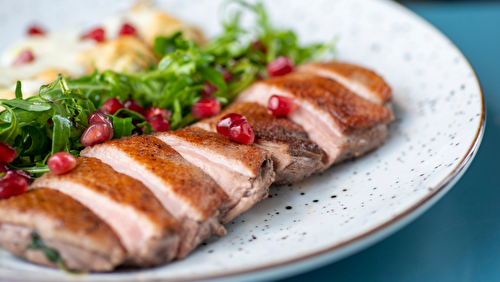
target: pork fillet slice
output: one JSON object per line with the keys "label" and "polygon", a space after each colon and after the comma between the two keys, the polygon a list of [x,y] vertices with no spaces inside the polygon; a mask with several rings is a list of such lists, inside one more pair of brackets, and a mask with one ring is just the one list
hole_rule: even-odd
{"label": "pork fillet slice", "polygon": [[309,139],[303,128],[287,119],[282,117],[276,117],[268,113],[267,108],[257,103],[251,102],[237,102],[228,106],[217,116],[204,120],[192,125],[209,131],[216,132],[216,126],[219,119],[224,116],[230,113],[236,113],[245,116],[251,127],[255,135],[254,146],[264,149],[270,152],[272,156],[273,166],[276,175],[274,183],[278,185],[292,184],[301,180],[315,172],[323,169],[322,159],[327,156],[320,147]]}
{"label": "pork fillet slice", "polygon": [[221,204],[226,201],[227,195],[220,188],[212,178],[197,167],[191,164],[172,148],[160,140],[149,135],[131,136],[109,141],[86,148],[80,152],[82,156],[98,158],[111,166],[117,171],[128,175],[140,181],[152,191],[164,207],[182,224],[184,229],[180,248],[177,258],[183,258],[200,243],[211,235],[223,236],[227,233],[218,220]]}
{"label": "pork fillet slice", "polygon": [[351,91],[372,102],[377,104],[384,105],[388,103],[392,100],[392,91],[390,87],[381,76],[374,72],[365,68],[356,65],[345,63],[332,61],[334,62],[325,62],[307,63],[299,65],[297,69],[300,72],[307,72],[311,73],[335,80]]}
{"label": "pork fillet slice", "polygon": [[165,142],[177,151],[187,160],[201,169],[213,178],[217,183],[230,196],[225,204],[226,211],[222,213],[221,222],[224,224],[250,208],[257,202],[267,197],[268,188],[274,179],[274,175],[271,157],[268,151],[255,147],[234,142],[221,135],[198,128],[186,128],[166,133],[155,133],[155,137]]}
{"label": "pork fillet slice", "polygon": [[38,236],[46,246],[58,252],[65,267],[75,271],[92,271],[97,272],[110,271],[123,262],[125,253],[117,237],[110,227],[83,205],[63,193],[50,189],[36,189],[19,196],[0,201],[0,246],[15,255],[35,263],[54,267],[57,265],[47,258],[41,249],[30,247],[34,236]]}
{"label": "pork fillet slice", "polygon": [[167,211],[163,207],[151,192],[140,181],[121,173],[114,171],[110,166],[95,158],[80,157],[75,168],[68,173],[61,175],[55,175],[47,173],[33,183],[31,188],[45,187],[57,190],[72,197],[90,209],[107,223],[116,233],[119,237],[128,254],[126,263],[146,267],[165,263],[175,258],[178,249],[182,227],[180,223]]}
{"label": "pork fillet slice", "polygon": [[288,115],[289,119],[303,127],[310,139],[321,147],[327,153],[324,163],[326,168],[335,163],[361,155],[381,145],[386,138],[387,130],[387,124],[393,120],[393,112],[388,108],[371,102],[350,91],[334,80],[307,73],[294,73],[257,82],[238,96],[237,101],[253,101],[266,106],[270,97],[274,94],[294,98],[298,105],[297,109]]}

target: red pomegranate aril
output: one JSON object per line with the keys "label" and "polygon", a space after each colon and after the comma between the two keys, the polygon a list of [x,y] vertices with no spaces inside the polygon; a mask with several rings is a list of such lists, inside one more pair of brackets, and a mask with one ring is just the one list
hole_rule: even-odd
{"label": "red pomegranate aril", "polygon": [[105,40],[105,30],[102,28],[95,28],[83,36],[83,38],[87,39],[91,39],[96,41],[97,42],[104,42]]}
{"label": "red pomegranate aril", "polygon": [[0,199],[7,199],[13,196],[17,196],[22,194],[26,192],[28,187],[28,182],[26,178],[11,170],[6,172],[0,179]]}
{"label": "red pomegranate aril", "polygon": [[45,35],[46,32],[41,28],[35,25],[33,26],[31,26],[28,30],[28,35]]}
{"label": "red pomegranate aril", "polygon": [[144,115],[144,109],[142,105],[138,102],[132,99],[128,99],[124,104],[124,107],[130,110],[138,113],[142,115]]}
{"label": "red pomegranate aril", "polygon": [[118,99],[114,97],[110,97],[106,102],[104,102],[100,109],[103,113],[113,115],[120,109],[124,108],[124,104]]}
{"label": "red pomegranate aril", "polygon": [[101,123],[105,123],[109,126],[110,130],[110,135],[108,139],[109,140],[111,140],[113,138],[114,134],[114,129],[110,119],[108,116],[99,110],[96,110],[89,115],[88,120],[89,125],[90,125],[101,122]]}
{"label": "red pomegranate aril", "polygon": [[13,64],[17,66],[18,65],[20,65],[28,63],[34,61],[35,58],[32,52],[28,49],[22,51],[14,62]]}
{"label": "red pomegranate aril", "polygon": [[292,112],[296,109],[297,106],[294,99],[292,98],[277,95],[273,95],[269,98],[267,109],[275,116],[283,116],[288,114]]}
{"label": "red pomegranate aril", "polygon": [[47,164],[51,173],[57,175],[63,174],[68,172],[73,169],[76,165],[77,161],[75,157],[69,153],[65,152],[59,152],[54,154],[48,159]]}
{"label": "red pomegranate aril", "polygon": [[244,144],[249,145],[253,144],[254,140],[254,134],[247,120],[245,119],[235,120],[230,126],[229,129],[229,138],[234,141]]}
{"label": "red pomegranate aril", "polygon": [[199,119],[207,118],[219,113],[221,109],[221,105],[219,100],[218,100],[214,97],[205,97],[203,98],[202,98],[198,101],[194,103],[191,109],[192,114],[194,118]]}
{"label": "red pomegranate aril", "polygon": [[229,133],[229,128],[232,123],[237,120],[243,119],[247,119],[245,117],[239,114],[233,113],[229,113],[231,114],[226,115],[219,120],[216,127],[218,133],[226,137],[230,138]]}
{"label": "red pomegranate aril", "polygon": [[252,43],[251,48],[254,50],[258,50],[262,52],[264,54],[268,53],[267,52],[267,49],[265,45],[259,40],[257,40]]}
{"label": "red pomegranate aril", "polygon": [[125,23],[122,27],[120,31],[119,32],[119,36],[128,35],[134,35],[134,37],[137,33],[135,28],[131,25],[127,23]]}
{"label": "red pomegranate aril", "polygon": [[91,146],[96,144],[101,143],[109,139],[112,130],[109,126],[109,125],[103,122],[96,122],[98,123],[91,124],[83,133],[80,138],[80,143],[85,147]]}
{"label": "red pomegranate aril", "polygon": [[274,61],[269,63],[266,68],[267,70],[268,75],[272,77],[275,76],[281,76],[290,73],[294,70],[294,62],[289,58],[285,56],[278,56]]}
{"label": "red pomegranate aril", "polygon": [[156,115],[151,117],[146,118],[146,121],[151,124],[152,128],[155,132],[165,132],[169,130],[170,126],[169,122],[160,115]]}
{"label": "red pomegranate aril", "polygon": [[204,84],[204,89],[201,90],[201,95],[204,96],[210,96],[210,95],[218,90],[219,89],[208,81],[205,81]]}
{"label": "red pomegranate aril", "polygon": [[161,115],[164,119],[169,120],[172,114],[170,110],[159,108],[160,107],[151,106],[146,110],[145,115],[146,118],[158,115]]}
{"label": "red pomegranate aril", "polygon": [[5,163],[9,163],[13,161],[17,155],[17,151],[14,148],[7,144],[0,141],[0,162]]}
{"label": "red pomegranate aril", "polygon": [[0,162],[0,173],[4,173],[10,170],[9,165],[8,167],[7,163],[4,163]]}
{"label": "red pomegranate aril", "polygon": [[230,82],[233,78],[232,74],[228,71],[223,71],[222,73],[223,79],[224,79],[226,83]]}
{"label": "red pomegranate aril", "polygon": [[25,178],[28,184],[28,185],[32,183],[32,178],[30,173],[24,170],[13,170],[14,172],[15,173]]}

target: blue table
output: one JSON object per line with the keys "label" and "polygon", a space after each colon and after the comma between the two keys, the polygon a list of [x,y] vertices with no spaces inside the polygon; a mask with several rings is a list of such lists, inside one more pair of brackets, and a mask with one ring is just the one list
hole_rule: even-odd
{"label": "blue table", "polygon": [[464,176],[448,194],[421,217],[397,233],[377,244],[359,253],[338,262],[298,276],[282,280],[282,282],[311,281],[384,281],[388,282],[419,281],[500,281],[500,2],[488,2],[471,1],[464,3],[417,3],[406,5],[411,9],[431,22],[451,38],[464,53],[474,67],[481,82],[487,106],[487,122],[485,135],[477,156]]}

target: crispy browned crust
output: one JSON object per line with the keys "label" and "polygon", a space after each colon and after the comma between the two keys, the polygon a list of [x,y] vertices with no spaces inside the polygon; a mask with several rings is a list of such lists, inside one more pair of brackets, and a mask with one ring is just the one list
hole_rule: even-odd
{"label": "crispy browned crust", "polygon": [[[42,236],[45,235],[52,239],[66,241],[67,237],[61,234],[69,234],[78,242],[78,238],[94,242],[96,246],[100,246],[104,252],[118,249],[123,256],[124,252],[119,240],[110,227],[87,208],[69,196],[57,191],[50,189],[41,188],[29,191],[22,195],[4,200],[0,201],[0,222],[16,224],[29,227],[38,231],[43,230],[50,230],[50,234],[42,231]],[[38,226],[43,223],[45,226]]]}
{"label": "crispy browned crust", "polygon": [[139,163],[148,170],[153,172],[167,184],[171,187],[172,191],[192,206],[197,208],[203,216],[206,219],[214,215],[218,210],[221,204],[227,196],[223,190],[216,184],[214,180],[200,169],[186,161],[182,156],[169,146],[153,136],[146,135],[140,136],[130,136],[112,140],[95,146],[114,146],[126,154],[135,161]]}
{"label": "crispy browned crust", "polygon": [[205,124],[209,127],[211,131],[216,132],[216,126],[219,119],[224,116],[230,113],[236,113],[245,116],[251,127],[255,135],[255,142],[263,141],[278,142],[288,145],[291,150],[304,150],[319,154],[324,154],[323,150],[316,144],[308,139],[307,134],[302,128],[302,127],[283,117],[276,117],[268,113],[267,108],[255,102],[235,102],[227,107],[218,115],[200,122]]}
{"label": "crispy browned crust", "polygon": [[257,83],[261,83],[279,88],[295,96],[299,101],[304,100],[311,104],[319,110],[323,110],[330,115],[336,121],[338,126],[342,133],[348,133],[357,130],[369,128],[381,123],[390,123],[394,118],[392,112],[389,108],[375,104],[358,96],[335,81],[330,79],[306,73],[293,73],[285,76],[273,77]]}
{"label": "crispy browned crust", "polygon": [[302,71],[309,71],[313,72],[317,70],[332,72],[347,79],[361,83],[363,85],[371,92],[384,104],[392,100],[392,91],[390,86],[385,82],[383,78],[373,71],[367,69],[356,65],[340,62],[330,61],[328,62],[319,62],[302,64],[298,69]]}
{"label": "crispy browned crust", "polygon": [[235,160],[242,163],[248,164],[249,169],[256,175],[259,175],[259,170],[261,169],[262,163],[270,157],[267,151],[255,147],[242,144],[233,141],[217,133],[209,132],[199,128],[191,127],[169,132],[171,134],[182,138],[188,141],[195,146],[206,147],[212,148],[213,151],[224,151],[227,158]]}
{"label": "crispy browned crust", "polygon": [[157,224],[168,234],[172,234],[181,232],[182,228],[181,224],[167,211],[163,208],[161,204],[151,192],[140,181],[121,173],[114,171],[110,166],[95,158],[79,157],[77,160],[77,166],[68,173],[61,175],[54,175],[50,173],[44,174],[34,185],[39,181],[44,182],[54,179],[68,180],[80,184],[119,203],[134,207],[136,209],[141,211],[143,215],[147,216],[149,220]]}

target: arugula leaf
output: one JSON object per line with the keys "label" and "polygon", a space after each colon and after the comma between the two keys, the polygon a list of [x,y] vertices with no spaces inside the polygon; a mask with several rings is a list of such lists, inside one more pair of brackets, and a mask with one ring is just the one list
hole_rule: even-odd
{"label": "arugula leaf", "polygon": [[21,99],[23,98],[21,90],[21,81],[17,81],[15,91],[15,95],[16,99]]}
{"label": "arugula leaf", "polygon": [[[10,113],[11,117],[10,124],[2,123],[0,123],[0,140],[3,142],[8,144],[12,146],[14,145],[15,139],[18,135],[19,134],[18,121],[17,115],[14,112],[8,105],[3,104],[5,106],[7,106],[6,109]],[[0,101],[1,106],[3,101]]]}
{"label": "arugula leaf", "polygon": [[52,154],[54,154],[61,151],[65,152],[69,151],[69,138],[71,134],[72,124],[70,120],[66,117],[57,114],[52,117],[52,119],[54,126],[52,138]]}
{"label": "arugula leaf", "polygon": [[32,233],[32,239],[29,245],[28,244],[28,249],[40,249],[44,253],[48,260],[57,264],[63,261],[59,253],[55,250],[48,247],[47,247],[38,234],[34,233]]}
{"label": "arugula leaf", "polygon": [[110,118],[113,125],[114,133],[113,139],[117,139],[122,137],[131,135],[133,130],[135,127],[132,122],[133,119],[131,117],[123,118],[122,118],[115,116],[108,115]]}

